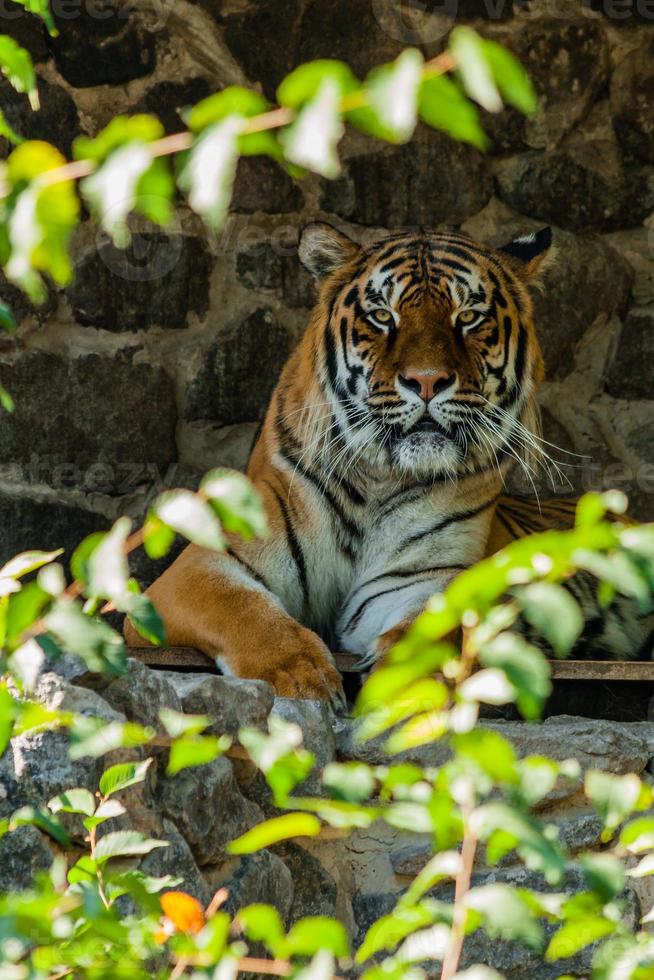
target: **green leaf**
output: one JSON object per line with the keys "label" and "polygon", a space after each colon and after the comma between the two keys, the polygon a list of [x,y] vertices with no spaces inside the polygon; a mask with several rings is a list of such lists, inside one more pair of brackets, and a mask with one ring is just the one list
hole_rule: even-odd
{"label": "green leaf", "polygon": [[518,778],[516,765],[517,761],[514,749],[508,741],[496,732],[488,729],[477,728],[460,735],[455,735],[453,739],[453,746],[456,753],[474,763],[497,784],[516,783]]}
{"label": "green leaf", "polygon": [[69,753],[71,759],[78,759],[87,756],[98,757],[118,748],[130,748],[142,745],[150,741],[155,736],[153,730],[131,722],[123,723],[117,721],[107,723],[101,719],[80,715],[76,715],[71,726],[70,733],[71,742]]}
{"label": "green leaf", "polygon": [[332,78],[326,77],[321,83],[314,97],[305,103],[299,111],[294,121],[281,131],[279,138],[288,160],[293,163],[331,179],[338,176],[341,168],[337,153],[337,146],[344,132],[340,108],[340,91],[338,85]]}
{"label": "green leaf", "polygon": [[99,790],[103,797],[108,797],[117,792],[121,791],[130,786],[144,781],[148,770],[152,762],[152,758],[148,758],[141,762],[135,763],[130,762],[117,764],[107,769],[102,775],[99,782]]}
{"label": "green leaf", "polygon": [[520,590],[518,594],[523,614],[529,623],[537,629],[548,641],[557,656],[566,656],[583,631],[584,625],[584,617],[577,602],[565,588],[550,582],[542,581],[533,583]]}
{"label": "green leaf", "polygon": [[273,956],[277,956],[285,936],[283,923],[277,909],[272,906],[259,903],[255,903],[239,910],[236,922],[248,939],[253,942],[264,942]]}
{"label": "green leaf", "polygon": [[416,876],[407,890],[398,903],[398,908],[410,907],[416,904],[423,895],[437,884],[448,878],[455,878],[461,869],[461,858],[459,853],[455,851],[441,851],[433,856]]}
{"label": "green leaf", "polygon": [[100,864],[117,857],[146,855],[155,849],[169,846],[169,842],[149,838],[140,832],[132,831],[116,831],[108,833],[98,841],[95,851],[95,860]]}
{"label": "green leaf", "polygon": [[545,958],[548,962],[572,956],[592,943],[612,933],[617,924],[599,915],[594,915],[584,919],[576,919],[566,923],[552,936],[545,953]]}
{"label": "green leaf", "polygon": [[482,128],[476,108],[465,96],[457,84],[448,75],[437,75],[424,80],[419,91],[418,108],[419,116],[427,125],[446,133],[455,139],[467,142],[481,150],[488,148],[489,140]]}
{"label": "green leaf", "polygon": [[126,650],[122,638],[104,622],[86,616],[75,601],[57,600],[43,621],[47,629],[67,652],[80,656],[90,670],[117,675],[124,673],[126,665]]}
{"label": "green leaf", "polygon": [[93,215],[101,226],[111,237],[115,245],[120,248],[128,246],[131,240],[131,235],[126,223],[128,215],[135,207],[138,194],[138,185],[153,163],[152,151],[147,143],[136,140],[115,149],[93,174],[81,181],[80,190]]}
{"label": "green leaf", "polygon": [[37,551],[28,551],[20,553],[8,561],[5,565],[0,568],[0,580],[7,578],[19,578],[36,570],[53,561],[63,553],[63,548],[58,550],[49,552]]}
{"label": "green leaf", "polygon": [[560,774],[560,765],[547,757],[535,756],[528,756],[517,763],[520,792],[527,805],[531,807],[542,800],[555,786]]}
{"label": "green leaf", "polygon": [[431,908],[427,906],[418,905],[411,908],[397,908],[388,915],[382,917],[373,922],[367,932],[363,942],[354,956],[356,964],[361,964],[380,951],[393,949],[401,941],[418,930],[434,922],[434,914]]}
{"label": "green leaf", "polygon": [[633,772],[623,776],[616,776],[596,770],[590,770],[586,773],[585,782],[585,791],[603,822],[604,826],[602,837],[604,841],[609,840],[615,830],[638,806],[643,790],[643,786],[639,778]]}
{"label": "green leaf", "polygon": [[530,720],[540,716],[545,701],[551,692],[550,667],[541,651],[516,634],[504,631],[485,645],[480,654],[480,659],[484,666],[497,668],[504,671],[509,682],[517,691],[516,703],[523,716]]}
{"label": "green leaf", "polygon": [[483,39],[483,50],[494,79],[505,102],[515,107],[526,115],[533,115],[538,110],[538,100],[529,76],[519,61],[507,48],[491,40]]}
{"label": "green leaf", "polygon": [[588,853],[580,856],[580,864],[589,887],[594,893],[600,897],[602,904],[606,904],[612,901],[622,892],[625,886],[625,870],[620,860],[612,855],[607,853],[592,854]]}
{"label": "green leaf", "polygon": [[190,205],[214,231],[220,230],[227,216],[238,160],[238,139],[244,124],[241,115],[231,115],[202,131],[193,144],[178,179],[179,186],[187,194]]}
{"label": "green leaf", "polygon": [[313,814],[297,812],[270,819],[258,825],[227,845],[226,851],[231,854],[248,854],[284,840],[301,837],[314,837],[321,831],[321,823]]}
{"label": "green leaf", "polygon": [[355,91],[359,86],[358,80],[349,67],[343,62],[330,59],[321,59],[304,64],[295,69],[282,81],[277,90],[277,100],[281,106],[298,109],[306,103],[314,99],[326,81],[331,82],[339,96]]}
{"label": "green leaf", "polygon": [[135,580],[130,579],[128,583],[128,590],[116,604],[119,609],[127,613],[128,618],[140,635],[154,645],[160,645],[165,642],[165,629],[163,621],[155,606],[147,596],[140,593],[139,587]]}
{"label": "green leaf", "polygon": [[14,409],[14,403],[13,399],[7,390],[0,384],[0,404],[4,410],[11,413]]}
{"label": "green leaf", "polygon": [[167,775],[171,776],[186,768],[195,767],[207,764],[224,753],[232,745],[230,736],[195,735],[183,737],[174,741],[171,746],[167,768]]}
{"label": "green leaf", "polygon": [[637,854],[645,851],[654,850],[654,818],[650,817],[644,817],[633,820],[622,829],[620,835],[620,842],[630,853]]}
{"label": "green leaf", "polygon": [[28,94],[31,107],[34,111],[39,108],[39,101],[34,68],[30,54],[12,38],[6,35],[0,35],[0,70],[18,92]]}
{"label": "green leaf", "polygon": [[491,802],[478,807],[473,813],[470,819],[470,826],[481,840],[487,840],[499,831],[504,835],[510,835],[516,842],[516,850],[529,869],[542,873],[548,883],[555,884],[560,881],[566,866],[565,857],[557,841],[551,839],[535,818],[501,802]]}
{"label": "green leaf", "polygon": [[146,114],[137,114],[132,116],[120,115],[114,117],[110,122],[97,136],[92,138],[81,136],[76,139],[73,146],[74,159],[80,160],[89,159],[98,164],[104,163],[115,151],[123,148],[131,143],[144,144],[151,143],[162,138],[165,134],[163,126],[155,116]]}
{"label": "green leaf", "polygon": [[61,812],[83,814],[87,816],[93,815],[95,811],[95,800],[92,793],[88,790],[84,788],[75,788],[67,791],[49,800],[48,806],[53,813]]}
{"label": "green leaf", "polygon": [[229,86],[219,92],[212,94],[184,112],[183,117],[185,122],[191,131],[198,133],[222,121],[226,118],[234,115],[247,118],[262,114],[271,108],[270,103],[260,94],[239,86]]}
{"label": "green leaf", "polygon": [[30,805],[26,805],[15,811],[10,818],[9,827],[10,831],[25,825],[35,826],[46,833],[61,845],[66,846],[70,845],[70,837],[59,822],[53,818],[51,814],[41,808]]}
{"label": "green leaf", "polygon": [[484,40],[471,28],[457,25],[451,33],[449,41],[449,49],[456,63],[457,72],[468,95],[489,112],[498,112],[502,107],[502,101],[495,83]]}
{"label": "green leaf", "polygon": [[294,924],[288,934],[285,945],[287,956],[312,956],[320,950],[328,950],[337,957],[345,957],[349,955],[349,945],[346,931],[343,925],[336,920],[323,916],[309,916],[301,919]]}
{"label": "green leaf", "polygon": [[[0,300],[0,328],[6,332],[12,334],[17,330],[17,324],[13,314],[9,306]],[[2,135],[2,117],[0,112],[0,135]]]}
{"label": "green leaf", "polygon": [[483,928],[491,938],[516,941],[533,949],[540,949],[543,941],[543,931],[527,901],[519,890],[507,885],[496,883],[470,889],[464,899],[466,908],[474,910],[482,916]]}
{"label": "green leaf", "polygon": [[168,552],[174,541],[175,537],[175,531],[170,528],[163,522],[152,512],[148,516],[143,528],[144,538],[144,548],[149,557],[155,560],[165,556]]}
{"label": "green leaf", "polygon": [[214,550],[224,550],[225,543],[219,524],[209,504],[196,494],[188,490],[171,490],[159,496],[154,507],[155,514],[160,520],[192,542]]}
{"label": "green leaf", "polygon": [[406,48],[393,63],[373,69],[366,79],[363,90],[366,106],[352,111],[347,116],[348,120],[366,132],[394,143],[402,143],[410,139],[417,123],[418,97],[422,77],[423,57],[416,48]]}
{"label": "green leaf", "polygon": [[22,643],[25,631],[35,624],[53,598],[39,586],[37,582],[28,582],[20,591],[10,595],[6,613],[6,636],[5,643],[11,650]]}
{"label": "green leaf", "polygon": [[173,738],[177,738],[183,735],[196,735],[201,733],[211,722],[210,716],[198,714],[188,714],[164,707],[159,710],[159,717],[167,733]]}
{"label": "green leaf", "polygon": [[99,804],[94,814],[86,818],[83,822],[85,828],[89,831],[108,820],[127,813],[125,807],[116,799],[108,799]]}
{"label": "green leaf", "polygon": [[247,540],[257,537],[265,537],[268,532],[267,520],[260,495],[249,480],[243,474],[227,469],[214,469],[205,475],[200,485],[200,492],[207,497],[226,531],[239,534]]}
{"label": "green leaf", "polygon": [[354,762],[340,763],[334,762],[328,764],[324,769],[322,775],[322,781],[325,786],[337,799],[355,802],[362,802],[371,796],[375,787],[375,779],[374,774],[370,767],[364,763]]}
{"label": "green leaf", "polygon": [[273,712],[268,719],[270,735],[253,728],[244,728],[239,731],[239,739],[255,763],[263,772],[269,785],[273,791],[276,805],[283,806],[290,792],[309,775],[315,761],[313,754],[300,747],[302,743],[302,731],[299,726],[285,721]]}
{"label": "green leaf", "polygon": [[122,516],[115,523],[111,529],[97,538],[94,547],[86,554],[85,570],[87,574],[87,594],[113,600],[120,600],[127,590],[129,572],[125,549],[126,542],[132,526],[131,519]]}

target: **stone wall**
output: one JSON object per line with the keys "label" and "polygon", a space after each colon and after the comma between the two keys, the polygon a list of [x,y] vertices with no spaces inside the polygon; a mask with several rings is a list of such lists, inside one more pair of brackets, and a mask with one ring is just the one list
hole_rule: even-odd
{"label": "stone wall", "polygon": [[[613,484],[629,490],[636,515],[654,518],[654,401],[651,396],[654,320],[650,218],[654,203],[654,4],[647,0],[449,0],[403,7],[404,0],[146,0],[123,6],[113,0],[53,0],[60,36],[49,39],[35,19],[7,0],[1,25],[30,49],[38,67],[42,109],[30,115],[26,100],[0,81],[2,106],[11,124],[25,135],[50,139],[68,153],[77,132],[93,134],[117,112],[155,111],[171,133],[182,126],[178,109],[229,83],[252,83],[273,98],[276,84],[294,65],[314,57],[340,56],[362,73],[413,42],[429,56],[437,53],[453,20],[472,24],[515,50],[528,67],[542,100],[542,114],[527,121],[511,110],[486,120],[495,148],[487,157],[434,131],[421,130],[409,145],[393,148],[351,133],[343,143],[344,175],[332,184],[313,176],[298,184],[263,157],[241,160],[229,223],[220,237],[208,236],[192,212],[180,205],[172,228],[162,231],[139,224],[130,250],[118,253],[89,220],[76,238],[76,281],[37,310],[6,283],[0,290],[23,322],[17,339],[0,339],[0,380],[15,395],[16,412],[0,415],[0,560],[24,547],[70,546],[123,512],[139,518],[152,495],[168,485],[194,484],[200,473],[217,464],[241,466],[281,365],[304,328],[313,296],[311,282],[296,260],[297,231],[304,221],[319,214],[361,236],[365,227],[454,224],[485,240],[500,243],[515,233],[554,223],[560,258],[535,306],[550,379],[542,391],[547,438],[575,456],[553,450],[574,489]],[[146,565],[136,571],[147,580],[154,572]],[[566,492],[565,483],[556,477],[556,492]],[[547,493],[545,474],[536,479]]]}
{"label": "stone wall", "polygon": [[[263,778],[249,761],[223,757],[171,777],[166,776],[167,749],[120,749],[98,759],[69,760],[66,734],[48,731],[16,737],[0,761],[0,820],[24,804],[45,805],[51,796],[81,785],[95,791],[100,773],[111,763],[154,755],[146,782],[121,793],[128,814],[105,823],[100,832],[132,828],[170,843],[142,860],[143,869],[154,875],[172,874],[183,879],[181,887],[206,904],[218,886],[229,888],[228,911],[259,901],[274,904],[288,925],[305,915],[336,915],[345,925],[356,948],[373,920],[388,912],[430,855],[430,834],[400,832],[380,822],[346,836],[335,834],[310,841],[290,842],[241,858],[227,858],[224,845],[254,824],[277,813]],[[210,675],[154,671],[131,659],[127,677],[107,683],[69,658],[61,658],[55,672],[41,675],[34,696],[48,707],[91,714],[111,721],[136,720],[163,732],[157,715],[162,706],[212,717],[211,732],[236,735],[241,724],[263,728],[271,710],[303,729],[304,743],[316,756],[317,770],[297,792],[320,793],[319,770],[334,759],[387,764],[379,742],[358,744],[352,721],[333,718],[324,703],[276,698],[268,684]],[[635,772],[647,780],[654,754],[654,724],[648,722],[621,723],[562,716],[534,725],[502,721],[484,722],[510,739],[519,755],[544,754],[558,760],[575,757],[583,771],[600,767],[615,774]],[[586,977],[594,947],[563,961],[546,964],[535,953],[510,942],[492,941],[477,932],[465,944],[465,963],[480,962],[496,967],[512,980],[553,980],[562,974]],[[539,803],[539,816],[555,826],[571,853],[600,849],[601,822],[585,804],[578,784],[560,783]],[[21,827],[0,839],[0,891],[27,886],[36,870],[49,866],[56,849],[52,841],[34,827]],[[542,891],[546,887],[539,876],[516,864],[511,854],[496,867],[475,866],[474,883],[505,882]],[[624,922],[633,929],[654,900],[650,879],[633,879],[626,893]],[[403,753],[402,759],[424,766],[440,766],[445,760],[444,747],[437,743]],[[85,833],[77,817],[63,815],[74,846],[67,854],[70,864],[78,858]],[[571,870],[562,886],[571,894],[584,888],[580,874]],[[434,897],[452,900],[451,887],[444,884],[434,891]],[[427,976],[440,976],[435,963]]]}

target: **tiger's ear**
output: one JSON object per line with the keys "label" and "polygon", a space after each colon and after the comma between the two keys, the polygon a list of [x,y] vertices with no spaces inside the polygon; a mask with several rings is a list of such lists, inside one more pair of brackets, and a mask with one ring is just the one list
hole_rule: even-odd
{"label": "tiger's ear", "polygon": [[550,227],[545,227],[539,231],[524,235],[502,246],[499,251],[509,256],[514,260],[513,267],[525,281],[530,282],[538,281],[541,275],[551,263],[555,256],[555,249],[552,244],[552,231]]}
{"label": "tiger's ear", "polygon": [[305,225],[301,232],[299,244],[299,256],[302,263],[316,280],[320,281],[341,266],[353,259],[360,252],[360,247],[346,235],[326,222],[316,221]]}

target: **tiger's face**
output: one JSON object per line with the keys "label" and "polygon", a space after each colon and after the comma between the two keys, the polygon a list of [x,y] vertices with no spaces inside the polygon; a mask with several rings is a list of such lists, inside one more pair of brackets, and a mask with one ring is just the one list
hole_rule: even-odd
{"label": "tiger's face", "polygon": [[315,223],[306,227],[300,245],[301,259],[322,282],[316,323],[323,332],[316,352],[323,389],[339,408],[354,452],[385,455],[393,469],[422,476],[463,472],[524,449],[535,409],[534,392],[542,374],[542,360],[531,318],[531,304],[527,288],[550,251],[550,229],[522,238],[498,251],[476,243],[463,234],[425,231],[387,236],[364,250],[328,224]]}

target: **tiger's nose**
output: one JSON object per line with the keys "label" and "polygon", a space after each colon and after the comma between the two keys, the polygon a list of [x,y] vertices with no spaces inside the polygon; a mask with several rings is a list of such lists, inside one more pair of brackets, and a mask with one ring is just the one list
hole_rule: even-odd
{"label": "tiger's nose", "polygon": [[456,372],[441,371],[429,372],[414,370],[407,370],[402,374],[397,375],[401,385],[418,394],[427,402],[435,395],[445,390],[456,381]]}

